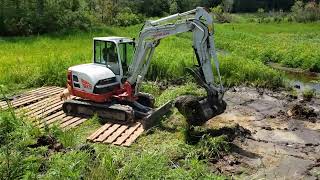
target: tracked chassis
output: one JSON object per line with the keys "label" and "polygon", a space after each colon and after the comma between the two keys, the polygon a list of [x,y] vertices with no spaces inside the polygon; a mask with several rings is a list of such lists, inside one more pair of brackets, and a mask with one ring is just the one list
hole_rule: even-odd
{"label": "tracked chassis", "polygon": [[126,124],[138,121],[142,122],[145,128],[151,127],[154,121],[160,117],[166,114],[172,107],[172,103],[171,101],[156,109],[151,108],[143,105],[137,102],[121,102],[121,103],[114,101],[110,103],[96,103],[91,101],[78,99],[76,100],[68,100],[64,102],[63,106],[63,110],[66,114],[75,116],[90,117],[96,115],[104,121],[102,122],[114,122],[122,124]]}

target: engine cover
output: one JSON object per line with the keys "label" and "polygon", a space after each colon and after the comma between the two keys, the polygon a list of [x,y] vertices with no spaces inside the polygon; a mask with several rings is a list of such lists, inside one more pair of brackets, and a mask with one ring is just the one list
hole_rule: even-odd
{"label": "engine cover", "polygon": [[[94,93],[94,90],[97,84],[100,88],[106,88],[110,86],[111,87],[116,85],[119,84],[119,83],[114,73],[108,68],[105,65],[101,64],[91,63],[89,64],[85,64],[73,66],[68,69],[68,71],[71,71],[72,75],[72,86],[74,90],[79,90],[83,91],[87,93]],[[103,84],[98,84],[100,82],[107,82]]]}

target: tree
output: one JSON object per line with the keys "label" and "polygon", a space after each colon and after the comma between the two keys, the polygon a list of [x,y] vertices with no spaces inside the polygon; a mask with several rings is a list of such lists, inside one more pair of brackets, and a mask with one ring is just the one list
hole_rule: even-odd
{"label": "tree", "polygon": [[234,2],[234,0],[222,0],[222,4],[223,6],[224,12],[231,12]]}
{"label": "tree", "polygon": [[177,0],[171,0],[170,5],[170,10],[169,8],[170,14],[174,14],[178,12],[178,5],[176,1]]}

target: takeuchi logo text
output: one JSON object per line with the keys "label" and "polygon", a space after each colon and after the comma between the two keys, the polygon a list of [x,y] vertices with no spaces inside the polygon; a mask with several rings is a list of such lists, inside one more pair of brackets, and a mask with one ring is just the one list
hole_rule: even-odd
{"label": "takeuchi logo text", "polygon": [[169,32],[158,32],[154,34],[153,33],[153,38],[158,38],[166,36],[170,34]]}
{"label": "takeuchi logo text", "polygon": [[92,86],[88,81],[81,79],[81,82],[84,88],[88,89],[92,89]]}

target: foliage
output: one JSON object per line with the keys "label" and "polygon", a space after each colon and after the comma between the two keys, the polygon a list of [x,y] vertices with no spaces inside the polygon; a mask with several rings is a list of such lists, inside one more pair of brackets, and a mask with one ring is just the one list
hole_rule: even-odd
{"label": "foliage", "polygon": [[304,99],[310,101],[316,94],[317,93],[313,90],[315,89],[305,89],[302,94]]}
{"label": "foliage", "polygon": [[289,67],[294,67],[292,68],[300,67],[304,69],[311,69],[319,72],[320,69],[317,69],[319,60],[319,49],[317,48],[318,40],[318,32],[319,26],[316,24],[306,24],[302,27],[301,24],[291,23],[273,24],[275,23],[258,25],[254,23],[247,23],[243,24],[225,24],[221,27],[218,26],[216,31],[219,38],[216,38],[218,48],[225,49],[233,53],[238,60],[240,55],[246,59],[257,60],[263,62],[277,62]]}
{"label": "foliage", "polygon": [[198,148],[197,149],[196,154],[202,158],[211,160],[221,156],[224,154],[222,153],[228,152],[230,149],[230,147],[227,141],[227,137],[225,136],[212,137],[208,135],[204,135],[201,139],[199,143],[197,144]]}
{"label": "foliage", "polygon": [[38,0],[34,2],[33,0],[28,0],[24,1],[18,0],[13,1],[9,0],[3,0],[1,5],[0,24],[0,35],[26,35],[40,33],[71,30],[77,29],[82,30],[88,29],[91,25],[91,16],[87,13],[84,5],[78,0],[69,1],[67,0],[61,0],[57,1],[49,0]]}
{"label": "foliage", "polygon": [[46,148],[41,148],[31,149],[27,146],[34,143],[34,139],[40,134],[39,130],[33,127],[29,124],[24,122],[24,120],[20,118],[13,115],[10,109],[9,111],[0,111],[0,131],[1,135],[0,154],[0,176],[5,179],[31,178],[35,178],[41,166],[43,160],[43,156],[46,151]]}
{"label": "foliage", "polygon": [[296,20],[298,22],[311,22],[315,21],[320,20],[320,4],[318,4],[314,1],[311,1],[307,3],[302,2],[304,1],[297,0],[291,9],[291,15],[295,21]]}
{"label": "foliage", "polygon": [[74,180],[83,178],[87,170],[91,160],[89,154],[85,152],[79,151],[70,151],[72,152],[62,153],[57,153],[51,156],[50,157],[47,163],[48,163],[48,168],[47,166],[46,174],[41,178],[46,179],[74,179]]}
{"label": "foliage", "polygon": [[144,18],[142,15],[138,15],[133,13],[129,10],[127,11],[123,11],[117,14],[115,18],[115,24],[119,26],[127,26],[134,25],[140,23],[142,23],[144,19]]}
{"label": "foliage", "polygon": [[[298,67],[319,72],[319,62],[320,52],[317,47],[319,43],[318,34],[319,26],[316,24],[305,24],[304,26],[294,23],[266,24],[244,23],[240,24],[233,23],[215,25],[216,35],[215,39],[217,48],[223,50],[222,53],[218,53],[221,66],[221,72],[224,82],[228,86],[246,84],[259,86],[276,87],[281,83],[281,74],[267,67],[264,63],[269,62],[277,62],[289,67]],[[0,48],[6,50],[1,52],[0,61],[1,65],[0,84],[6,84],[12,88],[18,85],[21,87],[36,87],[44,85],[56,85],[65,86],[66,72],[67,68],[73,65],[90,62],[92,54],[91,49],[92,38],[100,36],[120,36],[135,37],[142,26],[138,25],[125,28],[110,27],[88,33],[78,33],[58,37],[52,36],[44,36],[20,38],[4,38],[0,43]],[[191,67],[196,61],[192,48],[191,34],[188,33],[162,40],[160,44],[156,50],[147,75],[147,80],[159,81],[175,79],[185,76],[186,72],[184,67]]]}
{"label": "foliage", "polygon": [[222,6],[220,5],[217,6],[210,9],[214,16],[214,18],[217,22],[224,23],[230,23],[231,21],[231,17],[229,13],[225,12]]}

